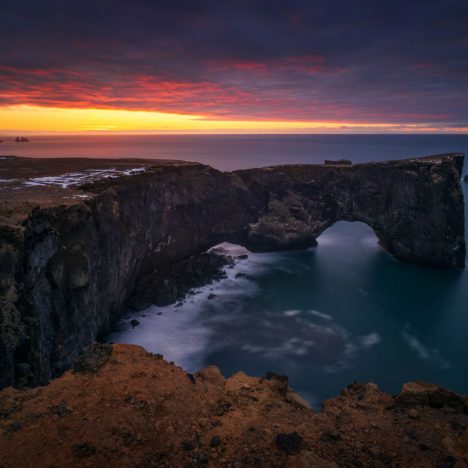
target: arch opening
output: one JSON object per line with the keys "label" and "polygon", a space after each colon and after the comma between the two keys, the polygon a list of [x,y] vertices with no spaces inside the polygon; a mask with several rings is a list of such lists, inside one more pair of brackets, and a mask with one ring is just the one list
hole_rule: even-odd
{"label": "arch opening", "polygon": [[378,236],[371,226],[361,221],[351,221],[339,220],[328,227],[316,238],[318,247],[326,245],[331,245],[359,243],[370,246],[371,244],[376,246],[380,243]]}

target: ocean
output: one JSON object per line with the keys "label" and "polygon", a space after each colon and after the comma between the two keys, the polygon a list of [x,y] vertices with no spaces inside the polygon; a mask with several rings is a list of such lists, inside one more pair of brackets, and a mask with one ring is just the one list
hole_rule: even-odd
{"label": "ocean", "polygon": [[[389,393],[398,393],[404,381],[427,380],[461,392],[468,392],[468,272],[441,270],[413,266],[396,261],[380,247],[371,228],[363,223],[338,222],[319,237],[317,247],[305,251],[252,254],[227,271],[227,279],[201,289],[185,300],[182,306],[153,307],[135,316],[141,324],[135,328],[130,327],[130,316],[126,317],[108,340],[141,345],[192,372],[209,364],[218,365],[225,377],[240,370],[260,377],[270,370],[289,377],[290,385],[318,408],[324,399],[338,394],[340,389],[354,381],[372,381]],[[107,136],[32,136],[30,143],[0,142],[0,154],[39,157],[137,157],[194,160],[225,170],[291,163],[319,163],[326,159],[346,158],[356,162],[375,161],[453,152],[468,152],[468,135],[259,135],[237,136],[149,135]],[[229,251],[238,252],[240,247],[226,246]],[[463,182],[466,197],[468,184]]]}
{"label": "ocean", "polygon": [[12,155],[34,157],[68,157],[121,158],[128,157],[145,158],[180,159],[202,162],[221,170],[231,170],[289,163],[322,163],[324,159],[334,159],[345,158],[357,162],[392,159],[449,152],[468,151],[468,135],[126,135],[28,136],[31,143],[14,143],[14,137],[0,136],[0,155]]}

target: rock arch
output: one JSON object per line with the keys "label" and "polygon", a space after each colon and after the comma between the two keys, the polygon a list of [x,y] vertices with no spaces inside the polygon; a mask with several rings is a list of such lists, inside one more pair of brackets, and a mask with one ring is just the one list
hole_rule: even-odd
{"label": "rock arch", "polygon": [[236,172],[246,185],[249,191],[259,202],[257,208],[260,216],[248,225],[244,243],[253,250],[268,250],[301,248],[313,245],[320,234],[337,221],[362,221],[373,229],[382,245],[399,260],[417,264],[438,267],[463,267],[465,263],[464,212],[463,195],[460,182],[463,159],[462,154],[455,154],[405,160],[349,165],[297,165]]}

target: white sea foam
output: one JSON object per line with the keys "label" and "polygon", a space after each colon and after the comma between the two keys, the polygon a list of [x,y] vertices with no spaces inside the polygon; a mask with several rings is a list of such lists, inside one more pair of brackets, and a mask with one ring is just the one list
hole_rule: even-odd
{"label": "white sea foam", "polygon": [[260,354],[265,357],[270,359],[287,358],[296,358],[300,356],[310,355],[312,349],[317,343],[311,339],[305,339],[297,337],[291,337],[284,340],[279,340],[274,343],[268,343],[261,345],[250,343],[242,343],[240,346],[242,350],[255,354]]}
{"label": "white sea foam", "polygon": [[314,315],[312,316],[318,317],[325,320],[332,320],[332,318],[330,315],[320,312],[316,310],[308,310],[309,314]]}
{"label": "white sea foam", "polygon": [[335,361],[331,363],[324,366],[323,368],[326,373],[333,374],[341,372],[344,370],[353,368],[359,351],[359,347],[354,343],[345,339],[341,352],[338,355]]}
{"label": "white sea foam", "polygon": [[284,310],[284,315],[288,317],[293,317],[300,314],[302,312],[299,310],[286,310],[285,312]]}
{"label": "white sea foam", "polygon": [[380,336],[377,332],[372,332],[372,333],[360,337],[359,340],[362,345],[366,348],[372,347],[373,346],[381,342],[382,340]]}
{"label": "white sea foam", "polygon": [[402,332],[402,337],[410,349],[413,351],[417,358],[434,367],[441,369],[448,369],[452,367],[451,363],[445,359],[441,356],[439,350],[436,348],[430,348],[426,346],[412,333],[408,324],[404,328]]}
{"label": "white sea foam", "polygon": [[321,367],[325,373],[336,373],[355,367],[360,354],[378,342],[380,338],[377,333],[373,332],[357,338],[326,314],[318,313],[310,314],[321,322],[315,322],[303,314],[290,314],[286,322],[281,320],[280,316],[266,313],[268,318],[262,317],[257,319],[253,316],[251,325],[258,333],[254,335],[244,333],[238,338],[240,349],[245,352],[260,355],[265,359],[287,361],[287,367],[310,365],[315,362],[315,365]]}
{"label": "white sea foam", "polygon": [[403,331],[402,334],[404,340],[412,351],[416,354],[419,359],[424,360],[430,360],[430,353],[426,347],[415,337],[410,334],[407,331]]}
{"label": "white sea foam", "polygon": [[247,255],[251,254],[250,251],[243,247],[242,246],[226,242],[224,242],[210,249],[209,251],[221,255],[225,255],[233,257],[239,257],[237,256]]}
{"label": "white sea foam", "polygon": [[[264,265],[260,254],[260,259],[242,247],[225,243],[210,249],[220,254],[236,257],[240,255],[249,255],[249,260],[243,259],[237,260],[233,268],[229,268],[225,270],[227,277],[219,281],[195,290],[193,295],[188,296],[181,305],[172,305],[165,307],[152,306],[136,316],[140,323],[138,327],[132,328],[129,321],[135,317],[128,318],[122,322],[122,330],[111,334],[108,338],[111,342],[137,344],[152,352],[163,354],[166,359],[173,362],[189,371],[195,371],[204,365],[204,359],[208,352],[216,351],[216,343],[208,344],[213,333],[213,328],[224,323],[228,323],[235,318],[245,299],[258,293],[256,285],[245,276],[235,278],[240,272],[253,274]],[[223,313],[209,313],[214,309],[223,311]],[[209,294],[215,294],[216,298],[208,299]],[[226,346],[226,340],[219,345]]]}
{"label": "white sea foam", "polygon": [[[249,354],[274,361],[286,362],[289,369],[313,364],[327,373],[336,373],[356,366],[360,355],[367,352],[381,341],[380,335],[375,331],[359,336],[348,331],[329,314],[316,310],[285,309],[281,310],[248,310],[249,298],[259,296],[257,280],[264,272],[275,270],[283,263],[283,253],[256,254],[234,244],[223,243],[210,250],[219,254],[231,256],[237,260],[233,268],[226,268],[227,278],[199,289],[179,306],[158,307],[154,306],[147,309],[145,317],[137,317],[142,325],[131,329],[128,318],[124,323],[124,330],[112,335],[110,339],[116,342],[128,342],[142,345],[149,351],[162,354],[191,372],[213,361],[212,355],[221,352],[243,352],[247,361]],[[216,294],[215,298],[208,299],[209,294]]]}

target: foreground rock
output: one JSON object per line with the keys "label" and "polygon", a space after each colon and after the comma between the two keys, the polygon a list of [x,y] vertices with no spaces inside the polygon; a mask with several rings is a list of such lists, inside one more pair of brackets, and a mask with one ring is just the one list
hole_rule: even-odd
{"label": "foreground rock", "polygon": [[[463,196],[460,182],[463,154],[367,164],[291,165],[224,173],[200,164],[169,161],[60,159],[51,160],[4,157],[0,163],[0,386],[42,384],[67,369],[80,350],[99,336],[108,333],[111,327],[131,305],[141,306],[150,301],[164,303],[177,298],[185,282],[167,270],[225,240],[259,251],[312,247],[323,230],[340,220],[363,221],[372,227],[384,247],[398,259],[418,264],[442,267],[463,267],[465,258]],[[150,292],[157,285],[156,298]]]}
{"label": "foreground rock", "polygon": [[45,387],[27,390],[4,389],[0,394],[0,463],[1,467],[56,466],[120,466],[177,467],[205,465],[212,467],[248,467],[252,466],[321,467],[359,466],[374,467],[468,467],[468,398],[429,384],[413,383],[405,385],[400,395],[393,397],[382,392],[373,384],[354,384],[343,390],[340,396],[326,401],[321,412],[315,412],[294,399],[285,379],[271,374],[263,379],[239,373],[225,381],[216,367],[211,366],[189,377],[184,371],[156,356],[130,345],[115,345],[110,353],[101,347],[88,350],[77,371],[67,373]]}

